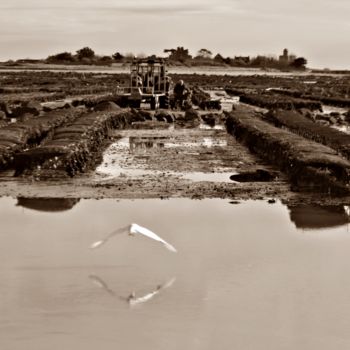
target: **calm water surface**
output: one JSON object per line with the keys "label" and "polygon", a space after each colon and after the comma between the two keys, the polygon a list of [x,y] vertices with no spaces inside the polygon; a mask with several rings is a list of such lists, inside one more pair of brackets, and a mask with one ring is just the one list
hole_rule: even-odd
{"label": "calm water surface", "polygon": [[[308,206],[289,208],[279,203],[271,204],[250,201],[232,205],[226,200],[108,200],[41,200],[2,198],[0,202],[1,234],[0,257],[0,348],[4,350],[113,349],[294,349],[350,349],[350,250],[349,207],[323,208]],[[150,239],[122,234],[114,237],[99,249],[90,250],[89,245],[117,228],[135,222],[154,231],[177,248],[179,253],[174,254]],[[125,298],[134,291],[140,303],[130,303]],[[314,219],[321,216],[323,220]]]}

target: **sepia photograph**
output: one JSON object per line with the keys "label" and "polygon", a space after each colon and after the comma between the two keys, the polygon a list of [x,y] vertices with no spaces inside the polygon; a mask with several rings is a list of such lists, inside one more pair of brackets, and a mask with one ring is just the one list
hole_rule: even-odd
{"label": "sepia photograph", "polygon": [[0,350],[141,350],[350,350],[350,122],[350,2],[343,0],[326,1],[306,0],[176,0],[0,0],[0,252]]}

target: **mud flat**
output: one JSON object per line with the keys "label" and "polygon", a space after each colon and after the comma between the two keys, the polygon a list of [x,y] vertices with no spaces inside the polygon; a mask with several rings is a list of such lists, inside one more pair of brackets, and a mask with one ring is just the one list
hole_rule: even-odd
{"label": "mud flat", "polygon": [[[1,84],[0,96],[3,107],[0,134],[3,138],[0,149],[5,158],[1,170],[11,169],[0,173],[2,185],[0,194],[19,197],[114,198],[161,198],[182,197],[195,198],[268,199],[278,198],[285,201],[312,200],[322,202],[326,198],[318,193],[321,187],[333,194],[343,194],[348,187],[347,182],[348,160],[335,158],[342,148],[344,156],[348,147],[337,143],[337,135],[330,137],[331,132],[321,132],[315,124],[299,124],[291,116],[288,122],[274,119],[269,121],[283,128],[289,127],[298,139],[284,148],[276,141],[277,147],[275,152],[270,152],[275,141],[270,135],[287,131],[277,128],[269,135],[252,130],[257,118],[247,120],[247,124],[253,123],[248,133],[254,141],[248,148],[240,142],[240,135],[233,133],[236,137],[228,134],[223,123],[226,117],[212,102],[218,103],[226,97],[225,88],[248,95],[259,96],[264,106],[274,108],[306,107],[320,109],[320,101],[308,101],[302,97],[308,95],[347,99],[349,78],[344,76],[332,77],[304,75],[300,76],[242,76],[191,74],[172,74],[173,82],[183,78],[193,91],[192,101],[195,107],[188,113],[172,110],[155,112],[143,109],[136,110],[123,108],[123,103],[115,93],[127,78],[127,74],[60,72],[0,72]],[[10,125],[10,117],[29,111],[30,103],[36,115],[20,117],[16,124]],[[300,90],[302,98],[295,96],[284,96],[278,90]],[[232,104],[238,104],[237,99],[231,98],[221,105],[226,110],[231,110]],[[232,112],[237,117],[244,118],[246,112],[238,111]],[[327,197],[327,201],[344,202],[345,199]],[[248,114],[262,109],[250,105]],[[27,131],[27,126],[33,123],[38,130]],[[56,116],[59,116],[70,116],[56,123]],[[47,129],[42,118],[50,116]],[[293,160],[293,167],[289,166],[288,156]],[[292,143],[300,142],[300,148],[295,148]],[[312,192],[291,192],[291,182],[293,190]],[[346,124],[346,110],[342,115]],[[215,90],[215,96],[206,93]],[[43,99],[51,102],[37,103]],[[13,177],[13,172],[22,176]],[[250,153],[252,148],[257,154]],[[304,139],[310,136],[312,141]],[[8,167],[14,161],[14,167]],[[319,158],[313,158],[316,153]]]}
{"label": "mud flat", "polygon": [[289,131],[277,128],[260,119],[257,113],[249,111],[237,110],[229,113],[227,120],[227,127],[229,132],[233,134],[236,138],[248,146],[250,150],[267,160],[280,167],[290,178],[294,190],[301,191],[324,192],[331,194],[348,196],[350,192],[349,184],[350,166],[350,162],[339,156],[337,152],[331,148],[306,139]]}
{"label": "mud flat", "polygon": [[[191,198],[218,198],[241,199],[287,198],[291,195],[285,176],[279,172],[275,179],[268,182],[253,181],[240,183],[230,180],[231,175],[262,169],[276,173],[274,168],[253,155],[222,128],[218,125],[211,127],[201,124],[197,127],[183,128],[176,124],[153,121],[134,122],[132,127],[122,125],[113,131],[109,129],[109,135],[112,139],[98,144],[101,154],[96,158],[96,152],[87,153],[97,163],[88,170],[89,161],[84,163],[87,168],[81,170],[86,172],[75,171],[75,178],[67,176],[67,164],[74,169],[84,157],[78,159],[78,163],[71,162],[70,159],[77,159],[73,152],[55,155],[50,152],[56,148],[47,147],[54,142],[55,135],[48,144],[27,152],[29,162],[42,156],[40,152],[45,153],[45,162],[41,163],[39,170],[36,164],[31,171],[16,178],[2,175],[1,194],[19,197],[56,198],[164,198],[180,197]],[[62,170],[59,161],[68,160]],[[77,133],[73,133],[76,144],[78,139]],[[147,124],[152,124],[152,129],[145,129]],[[57,128],[58,136],[63,128]],[[80,155],[79,147],[67,149],[77,149]],[[60,151],[62,145],[57,145]],[[61,179],[59,174],[65,174]]]}
{"label": "mud flat", "polygon": [[[183,112],[166,112],[173,117],[166,120],[162,113],[142,110],[120,109],[105,111],[83,112],[75,120],[53,129],[40,144],[22,152],[15,153],[15,173],[22,176],[13,178],[5,173],[0,174],[2,182],[1,194],[29,198],[164,198],[178,197],[195,198],[228,198],[233,200],[250,199],[280,199],[286,202],[325,202],[325,197],[319,194],[326,189],[328,203],[348,202],[346,198],[332,195],[347,195],[349,162],[339,157],[335,150],[276,127],[260,119],[263,115],[247,107],[236,107],[235,111],[224,114],[217,113],[214,118],[207,118],[214,113],[201,111],[196,113],[195,123],[188,123]],[[226,117],[228,130],[234,137],[229,134],[222,123]],[[104,103],[105,108],[111,106]]]}

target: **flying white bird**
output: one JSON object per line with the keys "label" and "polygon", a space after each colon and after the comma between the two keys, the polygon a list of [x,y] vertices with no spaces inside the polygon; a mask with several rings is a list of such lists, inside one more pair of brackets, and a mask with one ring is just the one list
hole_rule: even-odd
{"label": "flying white bird", "polygon": [[139,304],[144,303],[150,300],[155,296],[160,293],[161,290],[168,288],[172,286],[176,279],[175,277],[174,277],[167,282],[162,285],[158,285],[156,289],[142,296],[138,297],[136,297],[136,293],[134,291],[130,293],[130,295],[126,297],[122,296],[118,296],[115,292],[108,287],[107,283],[106,283],[99,277],[95,275],[90,275],[89,277],[95,285],[96,285],[100,288],[103,289],[109,294],[114,297],[120,298],[119,299],[127,302],[130,306],[134,306]]}
{"label": "flying white bird", "polygon": [[90,246],[90,249],[94,249],[99,247],[107,242],[109,239],[118,234],[126,232],[129,232],[129,236],[130,235],[140,234],[152,239],[161,243],[169,250],[173,252],[177,252],[177,250],[170,244],[164,240],[156,234],[148,229],[137,224],[133,223],[133,224],[118,229],[112,232],[103,239],[95,242]]}

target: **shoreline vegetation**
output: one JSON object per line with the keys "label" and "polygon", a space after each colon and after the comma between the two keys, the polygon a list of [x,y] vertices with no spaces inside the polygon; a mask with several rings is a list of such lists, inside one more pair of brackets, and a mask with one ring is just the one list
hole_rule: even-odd
{"label": "shoreline vegetation", "polygon": [[[314,69],[307,68],[307,59],[289,53],[287,49],[284,49],[282,55],[278,56],[274,55],[258,55],[254,57],[244,56],[224,57],[219,53],[214,56],[210,50],[206,49],[200,49],[195,56],[190,55],[188,48],[178,47],[175,49],[164,49],[164,54],[167,56],[162,58],[167,62],[169,69],[187,69],[194,72],[197,70],[208,69],[215,72],[215,70],[240,71],[265,72],[278,72],[295,73],[302,72],[322,74],[322,73],[343,74],[350,74],[350,70]],[[23,70],[21,69],[40,70],[87,70],[102,71],[110,70],[118,72],[128,71],[130,63],[137,57],[132,53],[122,54],[117,52],[109,56],[103,56],[96,54],[90,47],[84,47],[73,54],[69,52],[63,52],[49,56],[45,59],[27,59],[9,60],[5,62],[0,62],[0,69]],[[155,59],[158,56],[152,55],[148,56],[144,54],[138,54],[137,58]]]}

